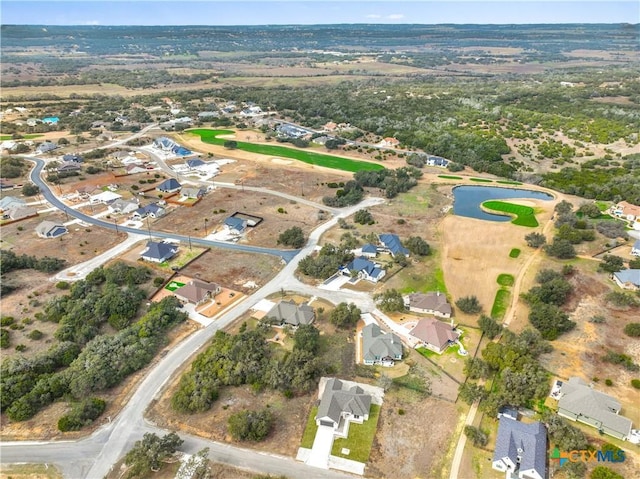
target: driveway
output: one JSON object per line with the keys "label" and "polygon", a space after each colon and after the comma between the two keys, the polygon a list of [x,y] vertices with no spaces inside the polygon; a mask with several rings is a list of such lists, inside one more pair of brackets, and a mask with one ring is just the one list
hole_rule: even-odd
{"label": "driveway", "polygon": [[314,467],[329,469],[329,456],[330,456],[334,439],[334,431],[332,427],[320,425],[317,430],[312,448],[306,461],[305,464]]}

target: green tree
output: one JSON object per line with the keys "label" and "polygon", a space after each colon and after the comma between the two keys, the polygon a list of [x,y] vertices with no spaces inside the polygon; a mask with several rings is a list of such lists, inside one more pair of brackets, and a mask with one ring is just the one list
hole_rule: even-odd
{"label": "green tree", "polygon": [[524,238],[528,246],[534,248],[538,248],[542,246],[546,243],[546,238],[544,234],[538,233],[532,232],[534,233],[527,234]]}
{"label": "green tree", "polygon": [[464,429],[465,436],[470,439],[475,447],[483,447],[487,445],[488,439],[488,435],[478,427],[467,425]]}
{"label": "green tree", "polygon": [[529,318],[531,323],[541,334],[544,339],[551,340],[557,339],[560,334],[569,331],[575,327],[576,323],[570,320],[567,314],[562,311],[557,305],[541,303],[530,309]]}
{"label": "green tree", "polygon": [[369,211],[365,209],[361,209],[356,212],[354,216],[354,222],[359,224],[368,225],[374,224],[374,220],[373,216]]}
{"label": "green tree", "polygon": [[228,431],[235,440],[257,442],[266,439],[272,428],[274,421],[273,415],[270,410],[266,408],[260,411],[245,410],[232,415],[228,418]]}
{"label": "green tree", "polygon": [[627,323],[624,328],[624,332],[627,336],[632,337],[640,337],[640,323]]}
{"label": "green tree", "polygon": [[153,471],[157,471],[160,467],[161,463],[175,453],[179,446],[184,442],[177,434],[172,432],[162,437],[157,436],[155,433],[145,433],[142,440],[137,441],[131,450],[125,455],[125,463],[129,468],[126,473],[125,477],[131,479],[144,476]]}
{"label": "green tree", "polygon": [[488,378],[491,372],[491,368],[487,362],[479,358],[468,358],[465,362],[464,373],[471,379]]}
{"label": "green tree", "polygon": [[375,294],[373,298],[376,303],[381,310],[388,313],[393,312],[400,312],[405,310],[404,300],[401,293],[395,289],[388,289],[381,293]]}
{"label": "green tree", "polygon": [[416,236],[412,236],[403,242],[406,247],[412,254],[420,256],[426,256],[430,254],[430,247],[426,241],[422,237]]}
{"label": "green tree", "polygon": [[491,317],[482,314],[478,321],[478,324],[482,332],[490,339],[494,339],[503,329],[501,325]]}
{"label": "green tree", "polygon": [[297,329],[293,335],[294,344],[294,348],[316,354],[320,345],[320,331],[313,325],[308,325],[302,324]]}
{"label": "green tree", "polygon": [[598,465],[592,471],[590,475],[590,479],[624,479],[624,477],[606,466]]}
{"label": "green tree", "polygon": [[569,213],[573,211],[573,204],[565,200],[563,200],[555,206],[554,211],[560,215]]}
{"label": "green tree", "polygon": [[624,262],[623,258],[615,255],[611,255],[607,254],[608,255],[604,255],[603,259],[600,263],[598,269],[605,272],[610,273],[618,272],[624,268]]}
{"label": "green tree", "polygon": [[22,194],[27,197],[37,195],[40,191],[40,190],[38,186],[32,183],[25,183],[22,188]]}
{"label": "green tree", "polygon": [[455,304],[461,311],[467,314],[477,314],[482,311],[482,307],[477,297],[473,295],[463,297],[457,300]]}
{"label": "green tree", "polygon": [[286,246],[290,246],[294,248],[300,248],[304,245],[306,240],[303,232],[300,227],[295,226],[286,230],[278,236],[277,244],[282,244]]}
{"label": "green tree", "polygon": [[340,328],[346,329],[354,327],[361,315],[361,311],[355,304],[342,302],[343,303],[338,304],[330,314],[330,319],[331,323]]}
{"label": "green tree", "polygon": [[636,257],[638,258],[631,259],[629,262],[629,269],[640,269],[640,257]]}
{"label": "green tree", "polygon": [[459,388],[459,398],[469,405],[473,404],[476,400],[483,400],[487,396],[487,392],[484,387],[474,383],[468,382],[464,382]]}
{"label": "green tree", "polygon": [[602,214],[602,213],[596,203],[593,202],[589,203],[584,203],[579,207],[578,212],[579,212],[591,218],[596,218]]}
{"label": "green tree", "polygon": [[238,146],[238,142],[234,140],[228,140],[224,142],[223,147],[229,149],[236,149]]}
{"label": "green tree", "polygon": [[576,257],[576,252],[574,247],[568,240],[564,239],[554,238],[553,242],[545,247],[545,252],[549,255],[561,259],[570,259]]}

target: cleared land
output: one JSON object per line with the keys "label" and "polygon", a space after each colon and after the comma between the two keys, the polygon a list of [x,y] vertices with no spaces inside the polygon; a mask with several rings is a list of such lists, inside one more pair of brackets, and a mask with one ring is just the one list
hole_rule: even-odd
{"label": "cleared land", "polygon": [[530,227],[537,227],[539,224],[535,216],[535,210],[531,207],[502,201],[490,200],[482,203],[482,207],[487,209],[504,213],[515,218],[510,222],[516,225]]}
{"label": "cleared land", "polygon": [[[318,153],[312,151],[290,148],[282,146],[257,144],[241,141],[237,141],[237,148],[246,151],[271,156],[289,158],[315,165],[352,172],[363,170],[378,170],[383,169],[383,166],[375,163],[361,161]],[[200,136],[201,140],[206,143],[223,146],[229,139],[217,138],[221,135],[232,135],[236,132],[229,130],[193,129],[195,130],[188,130],[188,133]]]}

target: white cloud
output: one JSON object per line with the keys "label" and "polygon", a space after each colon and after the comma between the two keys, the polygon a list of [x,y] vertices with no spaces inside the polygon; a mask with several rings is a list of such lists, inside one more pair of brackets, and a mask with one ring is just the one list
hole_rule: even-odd
{"label": "white cloud", "polygon": [[91,20],[83,22],[83,25],[91,26],[92,25],[100,25],[100,21],[96,20]]}
{"label": "white cloud", "polygon": [[373,19],[377,19],[382,18],[382,16],[378,14],[370,14],[366,15],[366,18]]}
{"label": "white cloud", "polygon": [[387,18],[391,20],[399,20],[404,18],[406,16],[403,14],[392,14],[387,17]]}

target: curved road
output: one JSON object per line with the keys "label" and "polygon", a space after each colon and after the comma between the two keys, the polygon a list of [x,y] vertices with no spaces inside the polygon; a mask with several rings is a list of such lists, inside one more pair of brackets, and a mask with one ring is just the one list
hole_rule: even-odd
{"label": "curved road", "polygon": [[[104,425],[90,436],[77,441],[21,442],[5,442],[0,445],[0,461],[4,463],[29,462],[58,464],[67,478],[102,478],[133,444],[147,432],[163,434],[167,432],[146,422],[143,416],[148,407],[161,393],[176,369],[202,348],[217,331],[227,326],[264,298],[283,289],[299,291],[317,296],[328,296],[330,302],[353,301],[366,311],[372,308],[371,298],[364,293],[341,291],[336,292],[322,290],[300,283],[294,275],[300,259],[314,250],[322,234],[337,223],[338,219],[348,217],[359,209],[384,202],[379,198],[368,198],[360,204],[344,209],[337,215],[314,230],[304,248],[298,251],[286,252],[231,244],[200,240],[204,244],[261,253],[276,254],[287,261],[286,265],[273,279],[244,301],[238,304],[207,327],[197,331],[174,348],[146,375],[126,405],[114,420]],[[338,472],[313,468],[287,457],[273,455],[215,442],[181,433],[184,443],[180,450],[193,452],[208,446],[212,460],[268,473],[293,477],[324,478],[338,478],[353,477]],[[39,176],[45,162],[36,158],[26,158],[36,162],[31,178],[41,189],[46,199],[59,208],[66,209],[65,205],[56,198]],[[115,230],[115,225],[73,211],[74,216],[93,224]],[[180,239],[187,237],[165,234],[165,237]],[[140,234],[139,230],[122,228]]]}
{"label": "curved road", "polygon": [[[70,208],[55,196],[47,184],[40,176],[45,165],[44,161],[38,158],[25,156],[24,158],[36,163],[30,174],[30,180],[40,188],[40,192],[48,202],[66,213],[79,219],[86,223],[105,228],[114,231],[122,231],[135,234],[145,234],[144,230],[119,225],[95,218]],[[259,253],[277,256],[281,258],[288,263],[299,253],[299,250],[283,250],[246,245],[236,244],[236,243],[207,240],[203,238],[192,237],[159,231],[150,230],[150,235],[158,238],[173,239],[200,245],[223,248],[252,253]]]}

